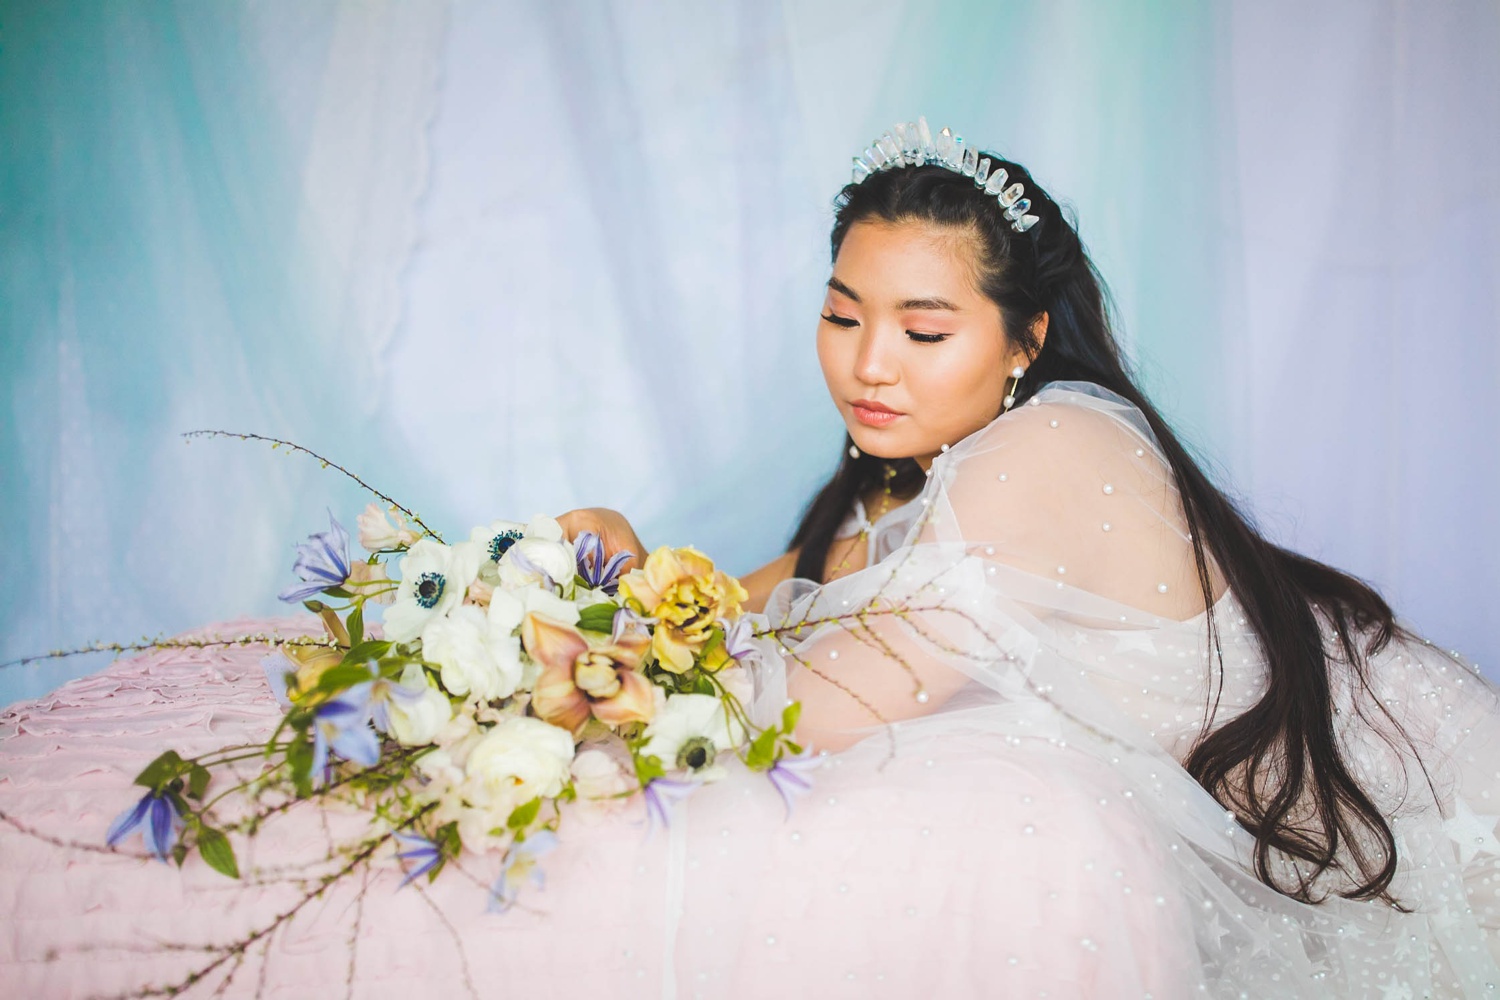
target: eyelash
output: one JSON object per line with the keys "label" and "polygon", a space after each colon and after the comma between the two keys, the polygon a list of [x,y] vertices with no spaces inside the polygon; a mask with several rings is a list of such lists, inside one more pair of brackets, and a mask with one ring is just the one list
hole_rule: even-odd
{"label": "eyelash", "polygon": [[[947,339],[951,334],[926,334],[908,330],[906,332],[908,337],[915,342],[925,344],[932,344],[941,342]],[[822,319],[842,328],[851,328],[858,325],[855,320],[830,313],[822,315]]]}

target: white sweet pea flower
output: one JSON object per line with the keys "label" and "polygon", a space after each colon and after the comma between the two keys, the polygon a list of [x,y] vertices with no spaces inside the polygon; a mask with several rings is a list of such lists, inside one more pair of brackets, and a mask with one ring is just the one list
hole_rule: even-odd
{"label": "white sweet pea flower", "polygon": [[510,547],[499,561],[497,571],[499,586],[509,589],[537,586],[548,588],[554,585],[560,587],[564,595],[572,595],[577,568],[574,548],[570,543],[536,538],[523,538]]}
{"label": "white sweet pea flower", "polygon": [[371,552],[408,548],[422,536],[410,528],[404,518],[372,501],[357,518],[358,535],[361,546]]}
{"label": "white sweet pea flower", "polygon": [[461,605],[442,617],[432,620],[421,633],[424,660],[439,666],[442,686],[451,694],[483,702],[512,695],[522,678],[521,644],[511,628],[502,623],[496,625],[494,611],[471,605]]}
{"label": "white sweet pea flower", "polygon": [[417,697],[392,697],[388,709],[391,735],[403,746],[423,746],[432,743],[453,717],[453,709],[448,697],[431,682],[427,673],[419,664],[407,664],[398,682],[409,691],[421,691]]}
{"label": "white sweet pea flower", "polygon": [[727,693],[738,701],[741,707],[748,710],[755,696],[754,682],[748,670],[742,667],[723,668],[714,675],[714,679],[723,686]]}
{"label": "white sweet pea flower", "polygon": [[502,825],[510,810],[536,797],[551,797],[559,794],[569,779],[575,748],[572,733],[533,717],[509,718],[494,726],[469,753],[465,766],[467,778],[465,789],[470,801],[499,815]]}
{"label": "white sweet pea flower", "polygon": [[704,694],[674,694],[667,697],[643,732],[647,740],[640,753],[658,757],[666,769],[691,772],[704,780],[714,780],[725,775],[723,769],[714,765],[718,753],[731,750],[745,739],[744,727],[730,718],[720,698]]}
{"label": "white sweet pea flower", "polygon": [[383,614],[385,638],[398,642],[408,642],[417,638],[432,620],[442,617],[461,604],[469,586],[477,576],[479,549],[472,542],[463,542],[449,546],[425,537],[411,546],[399,563],[401,578],[393,603]]}
{"label": "white sweet pea flower", "polygon": [[611,754],[603,750],[591,748],[578,752],[570,768],[574,788],[580,800],[612,799],[633,791],[636,783],[626,773],[620,762]]}

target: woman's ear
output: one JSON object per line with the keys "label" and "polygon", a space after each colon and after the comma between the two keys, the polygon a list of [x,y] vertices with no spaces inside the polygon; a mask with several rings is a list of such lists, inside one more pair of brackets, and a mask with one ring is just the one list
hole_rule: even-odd
{"label": "woman's ear", "polygon": [[1035,350],[1029,352],[1022,350],[1018,350],[1016,355],[1012,358],[1009,364],[1015,367],[1028,368],[1040,353],[1045,342],[1049,323],[1049,315],[1045,311],[1040,313],[1032,320],[1030,328],[1031,338],[1035,345]]}
{"label": "woman's ear", "polygon": [[1043,310],[1033,321],[1031,327],[1031,332],[1036,345],[1036,350],[1029,360],[1034,360],[1040,353],[1045,343],[1049,324],[1049,314]]}

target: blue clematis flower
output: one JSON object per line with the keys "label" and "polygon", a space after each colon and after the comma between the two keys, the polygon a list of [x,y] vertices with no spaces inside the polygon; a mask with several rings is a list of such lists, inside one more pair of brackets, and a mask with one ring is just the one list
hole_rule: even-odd
{"label": "blue clematis flower", "polygon": [[322,778],[328,766],[329,750],[348,760],[370,767],[378,763],[380,753],[379,740],[370,725],[371,712],[370,699],[373,682],[367,681],[350,688],[317,708],[314,715],[314,753],[311,770],[315,780]]}
{"label": "blue clematis flower", "polygon": [[545,884],[544,873],[536,867],[538,859],[553,850],[558,845],[558,839],[552,831],[544,829],[532,834],[523,841],[512,846],[506,855],[500,875],[491,887],[488,908],[492,913],[504,913],[512,907],[519,895],[522,884],[527,881],[540,890]]}
{"label": "blue clematis flower", "polygon": [[146,793],[135,805],[121,813],[110,826],[106,836],[107,846],[114,847],[138,828],[141,829],[144,843],[148,851],[165,862],[177,840],[182,821],[174,798],[151,791]]}
{"label": "blue clematis flower", "polygon": [[662,778],[656,778],[648,783],[643,790],[649,824],[647,833],[648,837],[659,827],[666,828],[670,826],[671,815],[676,803],[687,797],[699,788],[698,783]]}
{"label": "blue clematis flower", "polygon": [[822,762],[820,758],[809,751],[797,756],[786,756],[779,758],[767,772],[767,776],[784,801],[788,819],[792,814],[794,797],[804,794],[813,786],[805,775],[820,766]]}
{"label": "blue clematis flower", "polygon": [[745,667],[762,660],[762,652],[752,641],[754,628],[750,618],[743,615],[732,623],[722,619],[718,622],[725,632],[725,650],[731,658]]}
{"label": "blue clematis flower", "polygon": [[280,600],[291,603],[300,603],[328,589],[342,586],[350,574],[349,539],[347,532],[329,512],[330,530],[312,534],[305,543],[298,545],[294,571],[303,583],[285,589],[278,595]]}
{"label": "blue clematis flower", "polygon": [[413,864],[398,887],[402,888],[412,881],[435,868],[442,861],[442,854],[436,843],[422,836],[397,832],[393,835],[403,849],[396,854],[399,860]]}
{"label": "blue clematis flower", "polygon": [[594,532],[586,531],[580,533],[575,543],[575,555],[579,575],[594,589],[602,589],[613,597],[617,592],[619,579],[623,565],[634,554],[627,551],[618,552],[606,561],[603,540]]}

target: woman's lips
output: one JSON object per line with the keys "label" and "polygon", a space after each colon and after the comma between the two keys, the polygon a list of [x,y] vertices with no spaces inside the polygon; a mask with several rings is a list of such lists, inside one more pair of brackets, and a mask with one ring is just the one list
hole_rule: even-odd
{"label": "woman's lips", "polygon": [[905,415],[876,402],[864,400],[857,400],[850,404],[855,418],[865,425],[875,427],[884,427]]}

